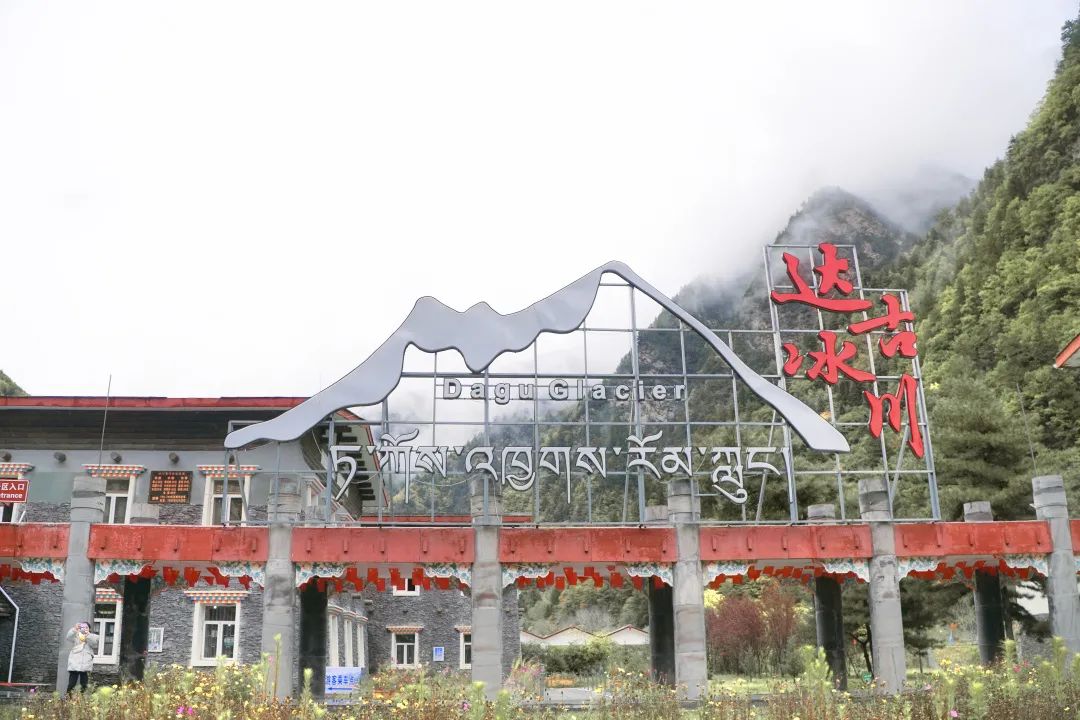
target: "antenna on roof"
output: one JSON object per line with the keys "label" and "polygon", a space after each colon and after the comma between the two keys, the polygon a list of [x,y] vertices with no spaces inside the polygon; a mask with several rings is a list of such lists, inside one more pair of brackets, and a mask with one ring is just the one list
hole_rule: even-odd
{"label": "antenna on roof", "polygon": [[107,417],[108,410],[111,396],[111,373],[109,373],[106,398],[103,416],[102,426],[99,446],[98,465],[98,471],[101,472],[102,459]]}

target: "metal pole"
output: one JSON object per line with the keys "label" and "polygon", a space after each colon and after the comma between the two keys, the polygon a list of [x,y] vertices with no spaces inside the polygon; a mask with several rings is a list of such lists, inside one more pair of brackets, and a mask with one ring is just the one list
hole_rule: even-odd
{"label": "metal pole", "polygon": [[332,513],[334,473],[335,468],[333,454],[331,448],[335,444],[336,432],[335,419],[334,414],[331,414],[329,419],[326,450],[327,456],[326,485],[324,491],[324,521],[328,523],[331,521]]}
{"label": "metal pole", "polygon": [[[638,350],[639,344],[636,314],[635,291],[633,286],[628,285],[630,301],[632,340],[632,351],[631,355],[633,374],[633,412],[636,436],[642,438],[640,400],[638,391],[640,380]],[[637,474],[637,479],[639,522],[645,522],[645,482],[643,469],[639,468]]]}
{"label": "metal pole", "polygon": [[[791,522],[798,522],[798,505],[793,464],[794,460],[790,428],[785,419],[782,425],[783,440],[785,448],[785,472],[788,484],[789,506],[789,517]],[[774,356],[778,378],[777,384],[781,389],[786,390],[786,380],[782,370],[783,364],[779,326],[779,320],[776,305],[770,299],[769,306],[774,349]],[[772,279],[769,258],[769,249],[767,245],[763,250],[765,261],[765,267],[767,287],[771,293],[772,287]]]}

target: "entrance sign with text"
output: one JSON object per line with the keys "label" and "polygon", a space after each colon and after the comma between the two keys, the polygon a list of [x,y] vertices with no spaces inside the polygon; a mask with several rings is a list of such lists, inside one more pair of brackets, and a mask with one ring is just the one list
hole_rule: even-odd
{"label": "entrance sign with text", "polygon": [[[240,450],[257,442],[294,440],[318,426],[325,430],[328,486],[338,499],[357,482],[376,489],[374,515],[468,516],[470,485],[483,487],[484,504],[499,496],[505,512],[526,514],[535,523],[644,522],[648,505],[663,504],[668,480],[688,477],[701,502],[701,518],[725,521],[803,520],[808,503],[835,502],[842,518],[854,501],[859,477],[886,475],[892,488],[906,487],[900,517],[938,517],[937,494],[913,324],[904,291],[863,288],[855,248],[822,243],[818,248],[769,245],[765,258],[769,315],[738,329],[714,329],[620,263],[608,263],[524,310],[504,315],[481,302],[460,313],[430,297],[421,298],[400,328],[351,373],[298,406],[269,421],[242,426],[228,435],[226,447]],[[327,420],[333,413],[347,408],[357,420]],[[915,477],[925,481],[923,490],[913,490]]]}

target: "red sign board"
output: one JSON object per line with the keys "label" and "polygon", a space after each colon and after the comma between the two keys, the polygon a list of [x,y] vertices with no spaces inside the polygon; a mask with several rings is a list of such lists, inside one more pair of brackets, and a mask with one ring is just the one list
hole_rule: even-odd
{"label": "red sign board", "polygon": [[19,503],[26,502],[28,494],[29,480],[5,479],[0,479],[0,503]]}

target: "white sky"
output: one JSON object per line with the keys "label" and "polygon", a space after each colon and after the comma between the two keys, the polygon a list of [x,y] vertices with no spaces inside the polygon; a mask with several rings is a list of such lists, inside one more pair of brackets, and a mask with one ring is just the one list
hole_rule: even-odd
{"label": "white sky", "polygon": [[905,179],[927,163],[977,178],[1025,123],[1054,71],[1062,22],[1077,14],[1074,2],[745,3],[741,10],[726,4],[615,3],[73,3],[0,0],[0,251],[3,273],[0,367],[34,394],[102,394],[111,371],[114,394],[184,395],[311,394],[354,367],[397,327],[419,295],[430,294],[461,310],[484,298],[501,312],[514,311],[610,259],[622,259],[669,295],[702,273],[724,274],[752,260],[811,191],[829,183],[857,192]]}

